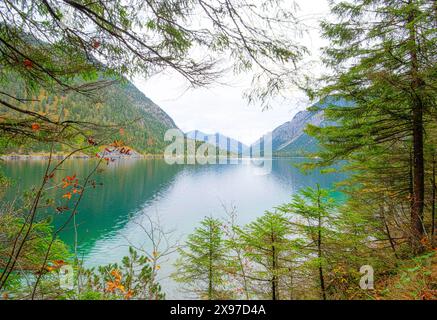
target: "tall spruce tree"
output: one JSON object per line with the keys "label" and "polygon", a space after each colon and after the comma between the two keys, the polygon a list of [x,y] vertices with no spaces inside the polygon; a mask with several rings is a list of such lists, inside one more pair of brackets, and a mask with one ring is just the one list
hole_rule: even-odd
{"label": "tall spruce tree", "polygon": [[[321,154],[324,165],[340,159],[347,159],[369,174],[373,168],[365,164],[375,156],[389,161],[397,175],[402,171],[409,173],[398,179],[409,185],[410,215],[407,233],[414,253],[423,252],[424,225],[425,173],[424,145],[426,128],[436,107],[436,52],[436,1],[426,0],[391,1],[387,0],[357,0],[355,1],[331,1],[331,11],[335,16],[335,21],[326,21],[322,22],[323,34],[330,41],[330,45],[324,51],[324,61],[332,72],[322,79],[326,87],[318,93],[322,96],[330,95],[348,99],[352,103],[347,107],[329,106],[325,112],[328,119],[336,122],[338,126],[330,126],[323,128],[310,127],[309,132],[319,138],[324,149]],[[404,155],[408,156],[407,150],[411,150],[411,156],[406,165],[401,168],[402,162],[395,163],[392,157],[398,158]]]}
{"label": "tall spruce tree", "polygon": [[295,290],[302,297],[318,298],[323,300],[330,299],[348,299],[362,293],[359,287],[359,270],[362,265],[370,264],[379,270],[378,257],[368,245],[368,239],[375,236],[375,232],[371,226],[372,219],[364,216],[349,206],[343,206],[338,203],[338,199],[333,198],[331,194],[333,190],[322,189],[318,184],[316,188],[305,188],[293,196],[291,202],[278,207],[279,211],[287,216],[293,236],[293,250],[298,263],[294,266],[298,272],[296,273]]}

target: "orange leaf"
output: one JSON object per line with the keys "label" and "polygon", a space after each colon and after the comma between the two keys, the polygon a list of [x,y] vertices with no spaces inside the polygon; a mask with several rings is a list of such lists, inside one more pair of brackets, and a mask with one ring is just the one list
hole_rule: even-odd
{"label": "orange leaf", "polygon": [[119,140],[115,140],[114,142],[109,145],[117,148],[124,146],[122,145],[124,145],[123,141]]}
{"label": "orange leaf", "polygon": [[125,295],[125,299],[130,299],[133,295],[133,291],[132,290],[128,290]]}
{"label": "orange leaf", "polygon": [[40,125],[37,123],[32,123],[31,128],[33,131],[39,131],[40,129]]}
{"label": "orange leaf", "polygon": [[75,180],[76,176],[76,174],[72,175],[74,176],[68,176],[65,178],[69,181],[71,181]]}
{"label": "orange leaf", "polygon": [[114,292],[114,291],[116,288],[116,284],[113,282],[109,281],[107,282],[106,291],[110,292]]}
{"label": "orange leaf", "polygon": [[72,195],[70,192],[68,192],[62,196],[62,198],[66,198],[71,199]]}
{"label": "orange leaf", "polygon": [[121,275],[119,271],[117,269],[113,269],[115,270],[112,270],[110,274],[116,278],[117,279],[121,279]]}

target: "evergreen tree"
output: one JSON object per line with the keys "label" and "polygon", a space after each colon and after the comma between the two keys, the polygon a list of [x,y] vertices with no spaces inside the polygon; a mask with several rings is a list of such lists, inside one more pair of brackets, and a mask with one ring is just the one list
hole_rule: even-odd
{"label": "evergreen tree", "polygon": [[310,253],[305,258],[305,263],[315,265],[318,271],[318,280],[320,291],[320,296],[323,300],[327,300],[326,289],[326,282],[324,268],[326,264],[326,246],[325,242],[335,231],[332,230],[334,212],[332,212],[333,204],[332,199],[328,197],[328,192],[317,186],[317,189],[307,188],[303,190],[298,194],[294,196],[291,203],[280,207],[281,211],[291,213],[291,220],[293,225],[297,227],[296,234],[297,237],[302,237],[301,246],[302,252]]}
{"label": "evergreen tree", "polygon": [[245,256],[248,260],[251,266],[251,272],[245,276],[252,282],[251,289],[255,295],[265,299],[279,300],[283,298],[281,293],[289,289],[286,285],[286,280],[293,270],[291,269],[294,262],[291,253],[291,230],[287,218],[281,212],[266,212],[263,216],[250,223],[237,231],[239,238],[239,245],[244,248]]}
{"label": "evergreen tree", "polygon": [[[429,0],[388,1],[384,0],[359,0],[353,1],[332,1],[331,11],[336,17],[335,22],[327,21],[322,22],[323,35],[330,40],[330,45],[324,51],[324,62],[333,71],[322,79],[326,86],[318,94],[344,98],[353,102],[347,107],[329,106],[325,113],[328,119],[336,122],[338,126],[329,126],[325,128],[310,128],[309,132],[319,138],[325,150],[322,154],[324,164],[340,159],[347,159],[358,165],[358,169],[366,168],[367,173],[372,172],[372,167],[365,164],[378,152],[377,156],[381,159],[380,165],[392,156],[398,157],[400,150],[411,149],[411,157],[407,166],[400,170],[408,171],[411,166],[411,174],[405,175],[402,180],[409,184],[410,212],[409,225],[406,229],[413,251],[418,252],[423,251],[424,223],[425,171],[424,146],[426,127],[436,106],[436,62],[435,1]],[[392,167],[399,167],[403,162],[390,161]]]}
{"label": "evergreen tree", "polygon": [[220,221],[210,217],[208,217],[200,222],[200,227],[196,228],[193,233],[189,235],[184,247],[179,250],[180,257],[176,264],[177,271],[174,275],[175,280],[186,285],[186,291],[196,294],[198,298],[210,300],[221,299],[226,297],[223,287],[226,274],[224,270],[226,253],[226,249],[223,235],[222,225]]}
{"label": "evergreen tree", "polygon": [[[371,264],[375,267],[380,265],[375,262],[378,258],[368,246],[368,238],[375,234],[370,226],[371,222],[355,211],[350,207],[340,206],[336,200],[330,196],[331,190],[321,189],[318,184],[316,188],[309,187],[301,190],[298,194],[294,195],[291,202],[277,208],[289,218],[293,235],[293,249],[296,254],[296,259],[299,263],[294,267],[300,272],[296,272],[295,291],[300,291],[302,296],[313,297],[312,292],[316,293],[316,297],[324,300],[329,299],[348,298],[360,291],[359,285],[359,270],[362,265]],[[301,289],[296,285],[299,281]],[[315,282],[314,286],[308,285]]]}

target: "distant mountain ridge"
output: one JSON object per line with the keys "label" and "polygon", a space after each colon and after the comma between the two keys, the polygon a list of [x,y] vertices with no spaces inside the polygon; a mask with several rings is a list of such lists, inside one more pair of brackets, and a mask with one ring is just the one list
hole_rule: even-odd
{"label": "distant mountain ridge", "polygon": [[[317,151],[319,147],[316,139],[307,135],[304,131],[308,124],[316,126],[325,126],[330,123],[324,118],[324,108],[331,104],[339,106],[344,106],[348,104],[345,100],[335,100],[328,98],[322,103],[319,102],[313,105],[321,110],[314,111],[309,109],[296,113],[292,119],[279,126],[272,131],[272,150],[274,155],[301,156]],[[260,138],[255,144],[260,142]]]}
{"label": "distant mountain ridge", "polygon": [[233,153],[238,154],[242,154],[247,151],[249,147],[243,143],[237,140],[224,135],[219,133],[212,134],[208,134],[198,130],[194,130],[186,133],[185,134],[186,137],[193,140],[207,142],[217,147],[222,150]]}
{"label": "distant mountain ridge", "polygon": [[304,110],[297,113],[292,119],[293,120],[287,122],[273,130],[272,135],[272,143],[273,151],[277,152],[289,148],[297,139],[303,135],[305,135],[304,130],[308,124],[319,126],[324,120],[324,116],[323,111],[313,112],[315,111],[308,111]]}

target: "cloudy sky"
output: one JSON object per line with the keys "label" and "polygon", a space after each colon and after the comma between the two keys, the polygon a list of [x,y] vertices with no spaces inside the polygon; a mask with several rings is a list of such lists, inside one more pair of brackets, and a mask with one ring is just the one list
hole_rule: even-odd
{"label": "cloudy sky", "polygon": [[[134,80],[137,87],[169,114],[180,128],[185,132],[197,129],[206,133],[212,133],[219,132],[248,144],[252,143],[265,133],[271,131],[276,127],[291,119],[295,113],[305,108],[309,103],[303,94],[291,89],[286,98],[277,98],[272,104],[272,108],[263,111],[260,105],[249,105],[242,94],[250,87],[250,77],[242,75],[237,76],[230,74],[226,76],[226,85],[215,85],[205,88],[189,89],[187,83],[179,76],[171,72],[158,74],[147,80],[141,79]],[[318,57],[318,50],[324,43],[318,35],[318,19],[328,13],[328,0],[296,0],[299,7],[297,15],[308,27],[308,31],[299,41],[304,44],[311,50],[313,57]]]}

